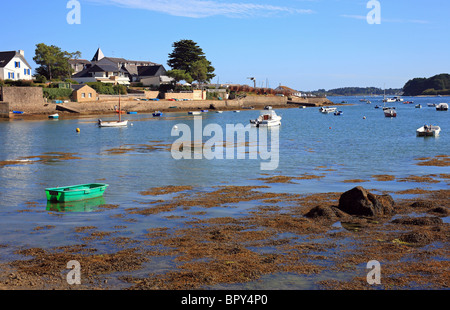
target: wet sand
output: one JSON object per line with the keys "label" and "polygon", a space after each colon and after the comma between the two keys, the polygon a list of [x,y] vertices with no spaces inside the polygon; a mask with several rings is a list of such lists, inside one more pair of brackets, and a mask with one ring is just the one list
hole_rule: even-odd
{"label": "wet sand", "polygon": [[[50,290],[99,290],[118,289],[141,290],[183,290],[217,288],[233,285],[250,285],[272,275],[296,275],[315,279],[313,288],[326,290],[335,289],[365,290],[370,289],[448,289],[450,284],[450,258],[449,253],[450,225],[441,219],[450,216],[450,190],[424,190],[417,188],[405,192],[416,194],[412,198],[395,200],[394,214],[372,217],[353,216],[337,209],[341,193],[324,193],[305,195],[270,192],[270,186],[228,186],[213,187],[211,191],[199,191],[189,186],[172,186],[152,188],[139,193],[143,196],[153,196],[158,199],[147,204],[125,209],[115,216],[123,219],[123,225],[116,225],[112,231],[102,231],[94,226],[81,226],[67,233],[67,239],[79,240],[78,244],[47,249],[25,248],[15,251],[24,258],[0,265],[0,289],[15,290]],[[173,220],[172,210],[183,210],[184,216],[177,217],[181,224],[170,227],[149,227],[142,236],[137,237],[120,235],[131,225],[157,214]],[[82,284],[74,286],[66,283],[67,270],[66,263],[71,260],[78,260],[82,267]],[[366,263],[376,259],[382,266],[381,285],[368,285]],[[235,216],[209,216],[209,209],[232,209],[243,203],[254,203],[253,207]],[[291,182],[296,179],[318,177],[311,175],[302,175],[294,178],[281,176],[260,179],[268,182]],[[158,272],[142,274],[145,266],[165,260],[167,265]],[[34,227],[35,234],[54,230],[52,224]],[[114,250],[107,253],[100,251],[95,245],[102,241]],[[37,212],[43,206],[30,202],[24,211]],[[107,212],[111,209],[118,210],[116,205],[101,206],[96,212]],[[448,175],[425,177],[425,182],[438,178],[448,179]],[[384,180],[401,179],[383,175],[374,177]],[[277,282],[272,282],[266,289],[277,289]],[[329,273],[337,275],[323,280],[323,275]],[[13,245],[1,244],[2,249]],[[421,181],[415,177],[407,180]]]}

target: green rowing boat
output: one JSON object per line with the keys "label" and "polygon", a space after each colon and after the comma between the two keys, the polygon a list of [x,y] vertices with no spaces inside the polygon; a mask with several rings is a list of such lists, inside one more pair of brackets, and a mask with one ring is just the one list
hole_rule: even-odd
{"label": "green rowing boat", "polygon": [[70,186],[63,187],[49,188],[45,188],[47,199],[48,201],[57,202],[66,202],[77,201],[94,198],[101,197],[109,184],[97,183],[92,183],[90,184],[86,184]]}

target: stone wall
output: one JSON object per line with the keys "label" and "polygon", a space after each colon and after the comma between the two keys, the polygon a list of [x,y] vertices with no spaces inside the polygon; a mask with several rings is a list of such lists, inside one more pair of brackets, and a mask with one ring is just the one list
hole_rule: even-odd
{"label": "stone wall", "polygon": [[20,111],[29,112],[41,111],[45,104],[43,96],[43,92],[41,87],[0,87],[0,96],[1,100],[5,102],[9,102],[9,106],[10,110],[16,110]]}
{"label": "stone wall", "polygon": [[9,118],[9,103],[7,102],[0,102],[0,118]]}

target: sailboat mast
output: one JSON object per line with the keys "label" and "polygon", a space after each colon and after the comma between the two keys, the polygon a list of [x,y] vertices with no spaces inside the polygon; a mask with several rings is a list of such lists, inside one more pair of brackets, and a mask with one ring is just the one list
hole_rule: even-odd
{"label": "sailboat mast", "polygon": [[120,87],[119,90],[119,122],[121,122],[121,100]]}

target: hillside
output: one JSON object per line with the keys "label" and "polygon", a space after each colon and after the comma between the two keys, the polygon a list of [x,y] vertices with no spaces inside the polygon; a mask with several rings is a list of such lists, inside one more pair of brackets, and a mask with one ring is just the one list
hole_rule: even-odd
{"label": "hillside", "polygon": [[440,74],[429,78],[415,78],[408,81],[403,88],[404,94],[406,96],[431,95],[450,95],[450,74]]}

